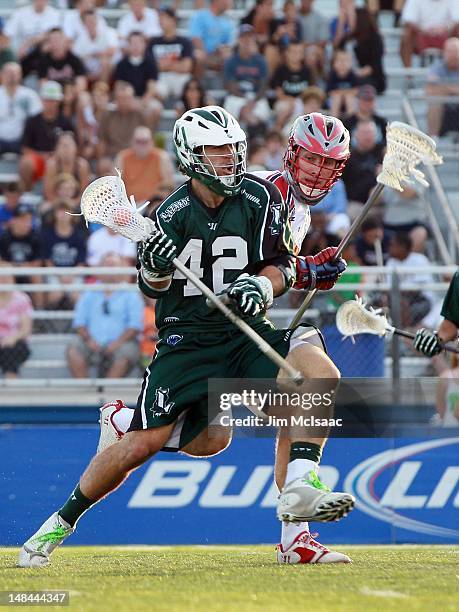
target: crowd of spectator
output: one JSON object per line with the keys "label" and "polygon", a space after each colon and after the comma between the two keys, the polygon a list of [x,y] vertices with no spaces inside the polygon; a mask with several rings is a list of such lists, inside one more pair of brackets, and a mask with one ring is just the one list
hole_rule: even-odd
{"label": "crowd of spectator", "polygon": [[[340,240],[374,188],[384,153],[386,119],[377,112],[377,98],[387,89],[383,64],[384,46],[377,19],[378,0],[356,6],[355,0],[339,0],[336,18],[327,20],[314,0],[286,0],[282,4],[264,0],[248,3],[239,22],[232,16],[233,0],[196,0],[188,22],[179,21],[181,1],[164,6],[145,0],[55,0],[30,0],[13,9],[8,17],[0,21],[0,158],[15,159],[18,178],[3,184],[0,206],[0,265],[65,267],[133,264],[136,250],[127,240],[104,228],[86,227],[78,213],[81,194],[93,178],[114,173],[115,167],[121,169],[128,193],[140,204],[149,201],[149,212],[178,184],[168,134],[160,129],[166,111],[179,115],[190,108],[218,102],[237,117],[249,138],[248,170],[272,170],[280,168],[290,126],[297,115],[321,110],[341,118],[352,134],[352,155],[342,178],[320,205],[314,207],[307,249],[311,254]],[[139,317],[120,333],[120,338],[101,336],[124,303],[124,296],[97,294],[79,296],[70,288],[76,277],[49,274],[54,291],[30,293],[31,298],[12,296],[13,303],[30,318],[31,307],[75,310],[74,327],[79,337],[69,354],[70,369],[75,376],[86,375],[89,358],[105,376],[123,373],[140,357],[132,346],[141,326]],[[429,70],[427,95],[457,95],[459,91],[459,9],[455,0],[408,0],[391,3],[403,26],[401,56],[405,65],[410,67],[413,55],[432,47],[444,50]],[[404,235],[415,253],[424,252],[428,235],[422,191],[408,187],[400,194],[390,193],[351,249],[356,264],[374,265],[374,235],[382,245],[384,260],[388,257],[389,234]],[[429,129],[435,137],[445,134],[445,119],[459,115],[456,104],[430,104]],[[11,345],[11,335],[19,345],[28,326],[21,324],[16,320],[17,330],[7,332],[6,348]],[[123,8],[116,23],[105,18],[101,8]],[[108,357],[126,341],[122,364]],[[11,279],[0,276],[0,309],[9,307],[1,286]],[[43,282],[43,277],[19,276],[19,282]],[[100,321],[93,337],[88,315]],[[0,369],[2,365],[4,341],[0,335]],[[408,199],[410,206],[398,206]]]}

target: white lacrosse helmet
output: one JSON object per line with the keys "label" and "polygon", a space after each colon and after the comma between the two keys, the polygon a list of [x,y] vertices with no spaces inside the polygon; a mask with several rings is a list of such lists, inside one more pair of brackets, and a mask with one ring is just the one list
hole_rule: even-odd
{"label": "white lacrosse helmet", "polygon": [[[194,178],[205,184],[216,193],[227,196],[236,195],[240,190],[242,181],[246,172],[246,152],[247,148],[246,135],[234,117],[224,109],[218,106],[207,106],[186,111],[175,123],[173,133],[174,148],[180,170],[190,178]],[[214,162],[218,155],[212,155],[213,162],[207,157],[205,147],[231,145],[232,160],[228,162],[228,153],[221,153],[222,163]]]}

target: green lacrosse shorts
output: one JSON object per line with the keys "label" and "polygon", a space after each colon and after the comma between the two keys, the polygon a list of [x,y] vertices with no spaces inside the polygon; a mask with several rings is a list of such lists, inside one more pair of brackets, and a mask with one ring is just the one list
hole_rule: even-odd
{"label": "green lacrosse shorts", "polygon": [[[276,378],[279,369],[271,360],[267,358],[247,336],[237,329],[218,333],[206,333],[183,329],[167,335],[158,343],[156,353],[151,363],[146,369],[141,390],[129,431],[161,427],[176,422],[180,427],[174,428],[175,440],[173,447],[167,447],[162,450],[177,451],[191,441],[208,426],[208,379],[217,378]],[[274,330],[270,324],[263,324],[256,327],[256,331],[283,357],[287,355],[290,344],[291,330]]]}

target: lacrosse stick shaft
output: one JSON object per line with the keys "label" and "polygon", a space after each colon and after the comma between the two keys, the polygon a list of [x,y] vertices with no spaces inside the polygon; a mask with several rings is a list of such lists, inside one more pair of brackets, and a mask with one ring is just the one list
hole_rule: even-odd
{"label": "lacrosse stick shaft", "polygon": [[288,373],[295,383],[300,384],[303,380],[302,374],[292,366],[280,355],[254,330],[244,321],[241,319],[218,297],[176,257],[172,262],[175,267],[202,292],[209,301],[218,309],[251,340],[255,343],[261,352],[281,369]]}
{"label": "lacrosse stick shaft", "polygon": [[[346,234],[342,239],[338,246],[334,259],[338,259],[349,244],[358,230],[371,209],[380,198],[385,185],[379,183],[376,187],[369,198],[358,216],[354,221]],[[308,293],[289,326],[290,329],[295,328],[299,323],[317,291],[317,289],[314,289]]]}
{"label": "lacrosse stick shaft", "polygon": [[[411,332],[409,332],[395,328],[389,327],[388,330],[389,331],[396,335],[411,339],[415,339],[415,334]],[[445,344],[442,344],[442,349],[448,352],[459,354],[459,348]]]}

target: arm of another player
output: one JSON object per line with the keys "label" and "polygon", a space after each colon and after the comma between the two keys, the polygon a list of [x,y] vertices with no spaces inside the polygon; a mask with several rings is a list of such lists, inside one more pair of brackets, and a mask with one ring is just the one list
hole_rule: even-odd
{"label": "arm of another player", "polygon": [[335,260],[337,247],[328,247],[313,256],[297,257],[296,262],[296,281],[294,285],[294,289],[305,289],[310,291],[314,289],[323,290],[329,290],[335,285],[341,274],[347,269],[347,262],[341,257]]}
{"label": "arm of another player", "polygon": [[437,331],[433,331],[422,328],[416,332],[413,342],[414,348],[425,355],[431,357],[439,354],[442,350],[442,344],[457,338],[459,326],[459,271],[455,273],[451,282],[444,300],[441,313],[444,318]]}

